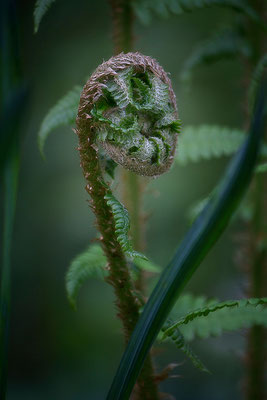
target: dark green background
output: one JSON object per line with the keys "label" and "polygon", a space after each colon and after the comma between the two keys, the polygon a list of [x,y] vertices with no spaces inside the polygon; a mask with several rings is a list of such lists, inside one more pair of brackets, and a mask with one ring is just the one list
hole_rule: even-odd
{"label": "dark green background", "polygon": [[[68,128],[59,129],[48,140],[45,148],[46,160],[42,159],[37,147],[37,133],[42,119],[50,107],[74,85],[83,83],[100,63],[112,55],[111,17],[108,2],[103,0],[57,0],[42,22],[38,35],[33,35],[33,1],[19,0],[18,5],[20,33],[21,60],[25,79],[30,89],[30,98],[23,122],[24,139],[22,144],[20,182],[12,259],[13,265],[12,311],[9,368],[8,400],[57,400],[93,400],[104,399],[119,362],[123,349],[123,339],[120,332],[120,324],[116,317],[112,288],[105,283],[92,280],[83,287],[79,296],[77,313],[73,311],[67,301],[64,284],[65,274],[71,259],[84,249],[95,236],[94,218],[89,208],[79,161],[76,135]],[[242,109],[244,101],[242,66],[239,62],[223,61],[212,66],[199,68],[188,91],[179,76],[184,62],[198,42],[206,38],[220,26],[233,23],[236,14],[222,9],[208,9],[180,16],[173,16],[167,20],[154,18],[148,27],[135,22],[135,49],[156,59],[170,73],[177,98],[179,115],[184,125],[206,123],[242,127]],[[147,234],[147,255],[156,263],[166,266],[188,226],[187,212],[192,204],[209,193],[220,177],[228,160],[222,159],[183,166],[174,166],[170,172],[150,183],[145,199],[146,210],[150,215]],[[180,378],[168,380],[162,386],[162,391],[171,393],[179,400],[203,399],[208,400],[241,399],[244,375],[242,356],[246,341],[243,334],[225,334],[222,338],[195,342],[192,346],[213,374],[209,375],[196,371],[188,360],[174,371]],[[195,293],[218,297],[222,300],[244,296],[244,278],[233,260],[238,251],[233,242],[235,237],[240,235],[244,227],[235,223],[226,232],[199,269],[186,289]],[[184,355],[169,344],[157,346],[155,362],[158,371],[171,362],[184,362]]]}

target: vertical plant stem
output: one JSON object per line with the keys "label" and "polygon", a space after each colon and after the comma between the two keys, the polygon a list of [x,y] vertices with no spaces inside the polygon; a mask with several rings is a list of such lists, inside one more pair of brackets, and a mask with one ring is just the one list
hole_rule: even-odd
{"label": "vertical plant stem", "polygon": [[[261,297],[266,296],[267,284],[267,247],[266,229],[267,219],[267,204],[266,200],[267,192],[267,186],[265,180],[264,174],[259,174],[255,179],[253,188],[254,208],[254,216],[250,228],[250,232],[251,246],[248,276],[249,282],[249,297]],[[266,396],[265,374],[266,368],[266,330],[264,327],[255,325],[248,332],[246,364],[247,362],[247,373],[246,400],[263,400]],[[251,39],[252,55],[248,66],[251,76],[251,73],[266,49],[266,33],[256,24],[249,22],[248,27]],[[263,0],[251,0],[251,4],[262,17],[266,19],[266,2]]]}
{"label": "vertical plant stem", "polygon": [[[141,178],[135,174],[124,170],[122,171],[124,184],[123,191],[123,196],[131,217],[131,231],[133,238],[133,242],[135,249],[140,251],[143,250],[143,239],[142,214],[142,187]],[[113,26],[114,55],[124,52],[126,53],[132,51],[133,47],[133,22],[134,16],[131,2],[128,0],[109,0],[111,7]],[[141,400],[157,400],[159,397],[157,386],[154,376],[155,376],[151,355],[148,355],[134,390],[134,398]],[[138,279],[135,286],[137,290],[143,291],[143,286],[142,273],[140,270]]]}
{"label": "vertical plant stem", "polygon": [[[124,200],[131,217],[131,233],[133,241],[134,247],[136,250],[143,252],[145,247],[145,218],[143,212],[143,196],[145,188],[146,183],[144,178],[137,175],[131,172],[125,170],[123,171],[124,177]],[[144,277],[144,272],[140,269],[135,283],[135,287],[140,293],[144,293],[145,286]]]}
{"label": "vertical plant stem", "polygon": [[91,207],[96,216],[98,228],[101,234],[100,242],[101,240],[109,265],[109,275],[108,280],[114,288],[117,300],[116,303],[118,310],[118,315],[122,320],[126,342],[127,342],[138,319],[139,315],[139,304],[134,292],[134,289],[128,269],[126,259],[120,245],[116,239],[115,226],[113,215],[111,209],[108,205],[105,197],[109,190],[103,179],[97,153],[93,146],[93,141],[89,140],[87,128],[83,124],[81,118],[77,124],[77,132],[79,139],[79,148],[82,168],[87,184],[86,189],[91,197]]}
{"label": "vertical plant stem", "polygon": [[[260,174],[255,178],[254,197],[254,201],[255,213],[251,228],[251,256],[249,272],[250,284],[249,293],[250,297],[265,297],[267,284],[266,275],[267,264],[266,233],[266,213],[266,185],[264,181],[264,176]],[[247,376],[248,378],[246,392],[246,396],[247,400],[261,400],[265,398],[266,392],[265,380],[266,362],[266,328],[256,325],[249,329],[247,347]]]}
{"label": "vertical plant stem", "polygon": [[10,271],[11,266],[10,261],[11,246],[14,221],[17,192],[18,174],[18,154],[17,147],[16,145],[6,164],[4,172],[4,219],[3,230],[2,253],[1,285],[0,306],[0,398],[4,400],[6,395],[8,346],[9,325],[10,313],[10,288],[11,284]]}
{"label": "vertical plant stem", "polygon": [[[16,13],[15,12],[15,1],[3,0],[0,3],[0,68],[1,72],[0,81],[0,108],[1,140],[0,163],[0,176],[3,192],[4,207],[3,218],[3,233],[1,247],[1,276],[0,299],[0,399],[4,400],[6,396],[8,360],[8,343],[10,312],[11,264],[10,259],[17,192],[18,176],[18,123],[22,108],[22,95],[17,89],[20,82],[20,76],[17,38],[18,38]],[[11,93],[16,91],[16,96],[11,96]]]}
{"label": "vertical plant stem", "polygon": [[[139,303],[135,293],[135,289],[132,282],[127,265],[127,262],[123,253],[121,247],[116,238],[114,218],[112,212],[105,199],[106,194],[108,193],[109,189],[103,180],[97,153],[93,146],[93,138],[89,136],[86,121],[86,117],[78,114],[77,123],[77,132],[79,139],[79,148],[82,167],[87,184],[86,189],[91,197],[91,207],[96,216],[98,228],[101,234],[101,240],[109,265],[109,274],[108,281],[114,287],[116,298],[116,303],[118,310],[118,315],[122,320],[126,342],[128,342],[130,336],[139,318]],[[138,392],[140,395],[139,399],[148,400],[154,400],[158,399],[157,390],[153,377],[153,371],[150,362],[147,362],[146,367],[139,381]]]}
{"label": "vertical plant stem", "polygon": [[131,1],[127,0],[109,0],[111,7],[113,27],[113,35],[114,55],[124,52],[126,53],[132,51],[133,45],[133,11]]}

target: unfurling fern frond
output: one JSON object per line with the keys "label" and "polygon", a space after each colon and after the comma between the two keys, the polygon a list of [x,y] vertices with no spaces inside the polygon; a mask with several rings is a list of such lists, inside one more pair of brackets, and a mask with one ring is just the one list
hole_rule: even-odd
{"label": "unfurling fern frond", "polygon": [[88,136],[88,131],[92,132],[92,142],[94,146],[102,148],[106,154],[118,164],[140,175],[149,176],[157,176],[167,171],[173,163],[180,123],[178,116],[175,96],[168,75],[155,60],[139,53],[121,53],[100,65],[92,75],[85,86],[82,95],[78,115],[77,124],[81,123],[84,134]]}
{"label": "unfurling fern frond", "polygon": [[55,0],[37,0],[35,4],[34,15],[34,32],[37,33],[41,21],[44,16],[50,7],[51,5]]}
{"label": "unfurling fern frond", "polygon": [[51,108],[43,120],[38,133],[38,140],[39,148],[42,154],[45,142],[47,138],[51,131],[61,126],[74,125],[76,116],[81,92],[82,88],[81,86],[76,86],[58,101],[56,105]]}
{"label": "unfurling fern frond", "polygon": [[261,79],[264,73],[267,74],[267,53],[263,55],[263,56],[259,61],[253,73],[253,74],[249,88],[248,93],[248,100],[251,111],[252,111],[254,104],[257,92],[260,84]]}
{"label": "unfurling fern frond", "polygon": [[259,324],[267,327],[267,310],[266,306],[267,302],[267,298],[253,299],[248,299],[228,301],[220,303],[214,303],[211,305],[191,311],[183,317],[179,318],[175,323],[165,330],[163,338],[169,337],[174,333],[176,328],[180,329],[186,340],[192,340],[196,336],[202,338],[207,338],[210,336],[219,336],[224,330],[227,331],[237,330],[243,328],[247,328]]}
{"label": "unfurling fern frond", "polygon": [[255,10],[244,0],[133,0],[133,6],[136,14],[139,19],[145,24],[149,23],[154,12],[157,16],[167,17],[171,14],[181,14],[187,12],[192,12],[198,9],[206,8],[211,7],[222,7],[229,8],[233,10],[241,13],[247,16],[257,23],[263,24],[259,16]]}
{"label": "unfurling fern frond", "polygon": [[195,127],[193,126],[184,127],[180,135],[179,147],[176,156],[176,162],[182,165],[184,165],[190,162],[197,162],[206,159],[216,158],[235,153],[242,143],[245,138],[245,133],[241,130],[218,126],[208,125],[203,125]]}
{"label": "unfurling fern frond", "polygon": [[248,44],[245,39],[241,37],[238,33],[228,29],[218,32],[213,36],[207,40],[199,44],[186,61],[183,68],[181,75],[182,79],[187,81],[191,78],[192,72],[197,66],[204,64],[210,64],[218,61],[222,59],[228,59],[233,58],[239,55],[243,55],[247,57],[250,55],[250,49]]}
{"label": "unfurling fern frond", "polygon": [[[169,337],[176,347],[184,353],[191,361],[196,368],[204,372],[208,372],[209,374],[209,371],[202,362],[189,345],[190,344],[186,343],[185,339],[181,332],[178,328],[176,328],[172,335]],[[162,331],[164,334],[164,331],[174,322],[170,319],[168,319],[164,325],[163,329],[162,327]]]}
{"label": "unfurling fern frond", "polygon": [[76,298],[79,290],[81,286],[84,282],[90,278],[98,278],[103,280],[107,273],[105,269],[106,262],[106,258],[104,254],[100,245],[95,244],[88,247],[87,250],[77,256],[73,259],[66,275],[66,287],[68,298],[73,307],[77,306],[76,305]]}
{"label": "unfurling fern frond", "polygon": [[147,260],[145,256],[133,250],[132,244],[128,236],[128,234],[130,227],[130,221],[128,212],[126,208],[115,198],[111,192],[108,192],[105,197],[107,203],[111,208],[114,217],[115,223],[115,231],[117,238],[118,242],[119,242],[124,253],[131,258],[134,259],[138,257]]}

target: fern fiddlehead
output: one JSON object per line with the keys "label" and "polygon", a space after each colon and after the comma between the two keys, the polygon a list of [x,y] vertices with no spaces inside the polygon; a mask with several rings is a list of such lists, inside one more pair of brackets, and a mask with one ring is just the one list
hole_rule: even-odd
{"label": "fern fiddlehead", "polygon": [[77,121],[79,125],[86,124],[94,132],[91,138],[97,146],[101,146],[105,151],[115,162],[140,175],[151,176],[156,176],[168,170],[173,162],[180,123],[178,119],[175,96],[168,76],[156,61],[139,53],[121,54],[100,65],[91,77],[85,86],[81,99]]}
{"label": "fern fiddlehead", "polygon": [[[140,303],[129,273],[126,257],[130,251],[132,258],[139,255],[128,246],[123,246],[124,241],[118,236],[118,232],[127,231],[128,228],[118,229],[119,218],[115,216],[113,208],[120,212],[120,207],[111,195],[111,191],[104,179],[100,161],[102,149],[115,162],[140,175],[157,176],[169,169],[174,159],[175,150],[180,123],[178,119],[175,96],[168,76],[159,64],[154,60],[139,53],[121,53],[100,65],[92,75],[82,90],[76,123],[79,140],[79,147],[82,169],[87,182],[86,189],[91,197],[91,206],[96,216],[98,228],[101,234],[101,240],[108,263],[108,275],[107,280],[113,285],[117,299],[116,304],[123,323],[126,342],[128,340],[139,317],[139,309]],[[156,400],[158,396],[154,380],[149,378],[151,372],[151,366],[140,377],[139,385],[142,389],[142,400]]]}

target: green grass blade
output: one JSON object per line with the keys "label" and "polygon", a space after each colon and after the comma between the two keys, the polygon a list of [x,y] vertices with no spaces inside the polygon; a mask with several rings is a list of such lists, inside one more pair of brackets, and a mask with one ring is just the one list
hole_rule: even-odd
{"label": "green grass blade", "polygon": [[17,146],[15,146],[11,155],[6,164],[6,167],[4,171],[4,222],[3,231],[2,254],[1,282],[0,301],[0,398],[4,400],[6,389],[7,367],[7,352],[8,342],[9,320],[10,296],[10,256],[15,210],[17,193],[18,173],[19,167]]}
{"label": "green grass blade", "polygon": [[163,272],[143,311],[131,337],[108,395],[107,400],[124,400],[128,399],[144,362],[145,358],[178,296],[210,249],[220,236],[227,225],[250,181],[257,158],[264,129],[264,110],[266,95],[262,87],[251,125],[249,136],[244,144],[232,160],[218,189],[186,235],[172,260]]}

